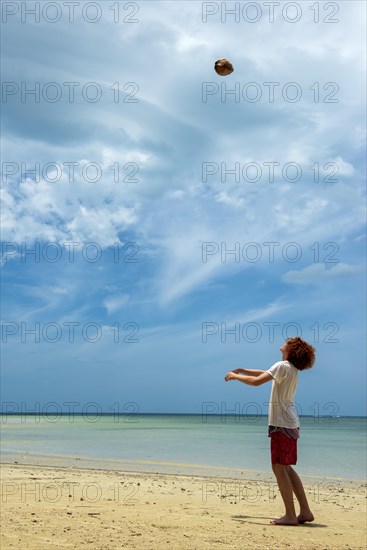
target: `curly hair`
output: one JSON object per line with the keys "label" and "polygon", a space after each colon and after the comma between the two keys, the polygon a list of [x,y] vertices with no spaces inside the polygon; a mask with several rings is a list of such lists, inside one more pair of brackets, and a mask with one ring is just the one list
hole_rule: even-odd
{"label": "curly hair", "polygon": [[300,371],[311,368],[314,364],[315,360],[315,348],[314,348],[300,337],[293,338],[289,338],[286,340],[287,348],[287,359]]}

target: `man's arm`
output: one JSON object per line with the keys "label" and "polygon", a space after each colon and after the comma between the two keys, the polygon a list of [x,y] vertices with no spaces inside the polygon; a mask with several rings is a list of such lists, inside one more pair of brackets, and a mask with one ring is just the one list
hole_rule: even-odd
{"label": "man's arm", "polygon": [[251,376],[236,374],[233,372],[228,373],[225,378],[226,381],[232,380],[236,380],[245,384],[253,386],[259,386],[274,379],[272,377],[268,372],[264,371],[258,376]]}
{"label": "man's arm", "polygon": [[249,376],[255,376],[255,377],[259,376],[265,372],[267,371],[252,369],[245,369],[239,368],[232,371],[237,374],[241,374]]}

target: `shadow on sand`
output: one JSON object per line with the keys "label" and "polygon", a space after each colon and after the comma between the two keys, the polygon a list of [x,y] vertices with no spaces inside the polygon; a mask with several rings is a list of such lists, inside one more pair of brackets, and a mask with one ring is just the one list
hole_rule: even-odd
{"label": "shadow on sand", "polygon": [[[274,525],[270,523],[270,521],[275,518],[270,517],[258,516],[235,515],[231,518],[244,524],[248,523],[262,525],[262,526],[267,525]],[[296,525],[286,526],[289,527],[303,527],[320,528],[329,527],[325,524],[318,523],[312,522],[307,522],[302,524]],[[252,521],[243,521],[247,518],[256,519],[268,520],[268,523]],[[279,527],[275,524],[274,527]]]}

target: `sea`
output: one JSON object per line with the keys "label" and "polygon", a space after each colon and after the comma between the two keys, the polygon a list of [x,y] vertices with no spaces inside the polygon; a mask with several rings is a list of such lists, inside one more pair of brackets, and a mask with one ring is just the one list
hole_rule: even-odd
{"label": "sea", "polygon": [[[267,479],[273,477],[270,460],[270,440],[267,429],[268,416],[241,417],[237,415],[167,414],[140,414],[134,415],[102,414],[92,416],[65,413],[56,415],[10,414],[0,416],[1,440],[0,455],[2,463],[34,464],[138,472],[227,477],[242,479]],[[298,459],[296,469],[299,474],[313,479],[346,480],[361,482],[366,481],[367,459],[366,417],[301,417],[300,438],[298,442]]]}

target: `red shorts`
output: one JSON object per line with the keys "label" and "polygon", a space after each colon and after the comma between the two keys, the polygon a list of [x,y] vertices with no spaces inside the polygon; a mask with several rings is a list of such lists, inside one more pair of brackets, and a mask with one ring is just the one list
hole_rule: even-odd
{"label": "red shorts", "polygon": [[270,435],[271,441],[271,463],[274,464],[291,465],[291,464],[295,465],[297,462],[297,439],[293,439],[287,436],[283,433],[278,431],[273,433]]}

